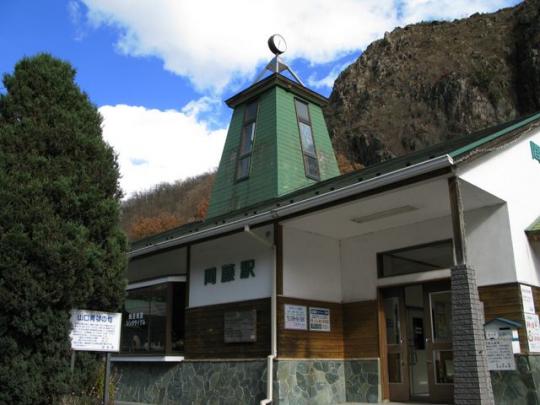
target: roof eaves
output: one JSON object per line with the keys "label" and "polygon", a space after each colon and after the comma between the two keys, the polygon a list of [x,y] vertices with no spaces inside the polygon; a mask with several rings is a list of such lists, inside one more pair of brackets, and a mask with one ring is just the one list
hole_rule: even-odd
{"label": "roof eaves", "polygon": [[293,92],[322,107],[328,103],[328,99],[316,92],[289,79],[281,74],[274,73],[262,80],[254,84],[226,100],[224,101],[230,108],[234,108],[238,105],[251,99],[252,99],[261,93],[274,86],[278,86],[287,90]]}
{"label": "roof eaves", "polygon": [[461,157],[473,151],[477,148],[500,138],[517,130],[521,129],[534,122],[540,119],[540,113],[537,113],[530,116],[519,121],[514,124],[504,128],[461,147],[449,153],[450,156],[457,161]]}
{"label": "roof eaves", "polygon": [[522,326],[521,323],[515,321],[500,317],[496,318],[495,318],[487,322],[485,322],[485,326],[486,325],[490,324],[494,322],[499,322],[515,328],[519,328]]}
{"label": "roof eaves", "polygon": [[525,230],[526,233],[529,238],[535,241],[540,241],[540,217],[538,217],[532,224],[528,226]]}
{"label": "roof eaves", "polygon": [[182,228],[177,228],[175,234],[163,240],[158,238],[146,240],[146,245],[138,242],[132,246],[133,248],[129,253],[129,258],[154,253],[160,250],[191,243],[224,234],[241,230],[245,225],[254,226],[269,222],[281,217],[298,213],[319,206],[368,191],[377,189],[401,180],[414,178],[421,175],[434,172],[452,166],[453,160],[445,154],[412,165],[396,169],[383,174],[379,173],[375,176],[365,180],[348,184],[338,188],[332,188],[323,194],[306,196],[302,199],[275,208],[267,206],[260,210],[245,216],[238,215],[225,219],[218,225],[207,226],[214,220],[207,220],[198,227],[182,233]]}

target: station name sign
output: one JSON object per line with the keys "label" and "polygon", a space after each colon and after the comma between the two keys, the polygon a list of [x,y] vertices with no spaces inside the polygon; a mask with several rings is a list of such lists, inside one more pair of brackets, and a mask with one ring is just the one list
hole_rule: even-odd
{"label": "station name sign", "polygon": [[[220,266],[220,279],[221,283],[233,282],[236,278],[237,274],[236,263],[228,263]],[[240,262],[240,270],[239,275],[240,279],[247,279],[251,277],[255,277],[255,259],[250,259],[248,260],[244,260]],[[204,270],[204,284],[205,286],[209,284],[215,285],[217,283],[218,267],[211,267]]]}
{"label": "station name sign", "polygon": [[80,351],[118,352],[120,349],[120,341],[122,314],[97,311],[81,310],[71,310],[71,319],[72,329],[70,335],[72,350]]}

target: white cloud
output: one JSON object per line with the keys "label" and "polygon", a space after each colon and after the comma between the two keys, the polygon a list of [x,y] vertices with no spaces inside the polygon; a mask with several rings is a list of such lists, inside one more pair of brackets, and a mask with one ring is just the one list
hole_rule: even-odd
{"label": "white cloud", "polygon": [[74,37],[75,41],[81,41],[86,35],[83,24],[83,15],[80,4],[75,0],[70,0],[67,4],[67,9],[68,15],[75,30]]}
{"label": "white cloud", "polygon": [[310,75],[308,79],[308,83],[310,87],[317,88],[327,88],[331,89],[333,86],[335,81],[341,72],[347,67],[354,62],[354,60],[350,60],[344,63],[334,66],[329,73],[325,76],[321,78],[317,78],[315,74]]}
{"label": "white cloud", "polygon": [[[280,32],[287,40],[289,49],[285,57],[291,62],[301,57],[313,65],[333,62],[352,52],[365,49],[371,42],[397,26],[432,19],[450,19],[464,17],[475,12],[489,12],[511,4],[514,0],[401,0],[292,0],[231,0],[227,1],[197,0],[70,0],[68,10],[74,25],[81,25],[81,9],[76,1],[84,3],[87,7],[87,19],[93,27],[105,25],[118,27],[120,34],[116,46],[119,51],[132,56],[156,56],[163,61],[165,69],[190,79],[197,90],[210,95],[190,102],[180,111],[173,110],[163,111],[127,105],[103,106],[100,111],[104,117],[104,138],[117,150],[122,175],[121,184],[127,196],[162,182],[170,182],[204,172],[218,165],[226,133],[224,129],[212,130],[220,124],[210,116],[220,106],[221,93],[227,85],[243,86],[271,56],[264,44],[271,33]],[[333,67],[326,77],[309,76],[308,84],[320,88],[332,86],[335,78],[348,63]],[[211,117],[202,122],[198,117],[199,113]],[[78,40],[84,36],[82,29],[77,32]]]}
{"label": "white cloud", "polygon": [[164,111],[135,106],[121,105],[100,107],[99,110],[103,117],[103,138],[118,152],[121,177],[121,186],[127,198],[136,191],[148,189],[157,184],[164,182],[171,182],[199,174],[218,166],[226,134],[226,129],[210,130],[207,124],[197,119],[197,109],[193,104],[180,111],[170,110]]}
{"label": "white cloud", "polygon": [[257,65],[268,61],[271,55],[264,44],[269,35],[279,31],[286,39],[290,48],[285,57],[291,61],[297,58],[303,58],[314,64],[328,63],[350,52],[365,49],[368,44],[396,26],[433,18],[448,19],[466,16],[475,12],[492,11],[511,4],[513,0],[341,0],[337,2],[330,0],[230,0],[226,1],[204,0],[81,0],[88,8],[88,19],[94,26],[111,25],[118,27],[121,33],[116,45],[121,52],[134,56],[155,56],[162,59],[167,70],[189,78],[199,91],[220,92],[229,83],[254,76]]}
{"label": "white cloud", "polygon": [[491,12],[513,4],[513,2],[508,0],[406,0],[401,1],[402,9],[401,24],[404,25],[421,21],[436,20],[446,20],[466,17],[478,12],[479,13]]}
{"label": "white cloud", "polygon": [[95,27],[104,24],[119,27],[121,34],[116,45],[121,52],[134,56],[152,55],[162,59],[167,70],[189,78],[198,90],[220,91],[233,80],[254,76],[257,65],[270,59],[271,55],[265,44],[271,34],[278,32],[287,39],[289,50],[286,55],[287,59],[304,58],[313,63],[326,63],[346,53],[364,47],[383,33],[396,25],[396,8],[393,0],[342,0],[338,3],[326,0],[262,0],[258,1],[242,0],[217,1],[207,0],[154,0],[150,1],[130,0],[82,0],[89,9],[88,18]]}

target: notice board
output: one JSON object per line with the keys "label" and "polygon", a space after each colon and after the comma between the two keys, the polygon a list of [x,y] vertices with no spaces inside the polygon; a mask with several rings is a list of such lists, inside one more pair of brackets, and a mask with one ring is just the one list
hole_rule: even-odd
{"label": "notice board", "polygon": [[225,343],[256,342],[257,338],[256,324],[257,322],[257,313],[255,309],[251,310],[237,311],[229,311],[224,313],[224,339]]}
{"label": "notice board", "polygon": [[78,310],[71,310],[71,319],[72,329],[70,335],[72,350],[81,351],[91,351],[118,352],[120,349],[120,342],[122,313],[111,313],[98,311]]}

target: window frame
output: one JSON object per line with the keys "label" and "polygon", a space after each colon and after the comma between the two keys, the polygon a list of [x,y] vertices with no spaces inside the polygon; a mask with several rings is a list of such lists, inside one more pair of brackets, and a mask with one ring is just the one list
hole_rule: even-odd
{"label": "window frame", "polygon": [[[320,167],[319,162],[313,129],[311,114],[309,106],[309,103],[299,98],[295,97],[294,100],[294,105],[297,122],[297,126],[302,153],[302,157],[304,168],[305,175],[306,177],[319,182],[321,178],[320,173]],[[304,148],[302,137],[301,123],[309,127],[310,128],[312,144],[313,144],[314,154],[307,152]],[[314,175],[310,172],[306,163],[306,158],[311,158],[315,160],[317,167],[317,175]],[[308,117],[308,121],[302,118],[299,113],[297,107],[298,103],[305,104]]]}
{"label": "window frame", "polygon": [[[235,178],[237,182],[247,180],[250,176],[253,149],[255,142],[257,126],[257,121],[259,109],[259,99],[255,99],[248,102],[246,102],[244,111],[240,136],[240,141],[238,151],[238,157],[236,161]],[[244,149],[244,133],[246,129],[249,125],[253,125],[253,132],[250,151],[242,154],[242,150]],[[246,174],[240,177],[240,162],[248,158],[248,165]],[[256,104],[256,109],[254,117],[250,119],[247,119],[247,115],[249,108],[252,104]]]}
{"label": "window frame", "polygon": [[397,249],[395,249],[376,253],[377,259],[377,273],[378,279],[382,279],[386,278],[406,276],[406,275],[422,273],[430,272],[431,271],[443,270],[446,268],[435,269],[424,271],[418,271],[396,275],[384,275],[384,265],[383,256],[385,255],[394,254],[414,249],[426,248],[429,247],[447,244],[450,244],[451,248],[452,255],[454,255],[454,245],[452,237],[447,239],[439,240],[421,244],[413,245]]}
{"label": "window frame", "polygon": [[[135,356],[144,357],[151,357],[176,356],[185,354],[185,343],[186,329],[185,318],[183,328],[184,340],[184,347],[181,351],[177,350],[173,351],[172,348],[173,316],[175,315],[173,312],[174,288],[175,284],[184,284],[184,307],[183,312],[185,317],[185,310],[187,307],[187,280],[174,280],[176,277],[163,278],[156,282],[149,281],[147,285],[137,285],[142,283],[133,283],[135,286],[128,285],[126,289],[127,294],[144,290],[147,290],[166,285],[165,292],[165,306],[166,304],[165,313],[164,348],[163,351],[127,351],[122,349],[122,341],[118,355],[121,357],[131,357]],[[121,332],[125,327],[125,323],[126,319],[122,319],[122,325]],[[125,305],[121,313],[126,314]]]}

